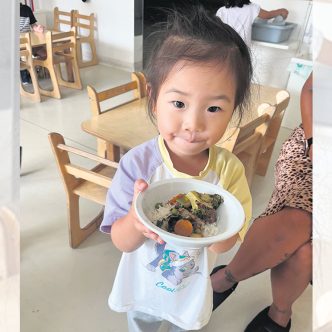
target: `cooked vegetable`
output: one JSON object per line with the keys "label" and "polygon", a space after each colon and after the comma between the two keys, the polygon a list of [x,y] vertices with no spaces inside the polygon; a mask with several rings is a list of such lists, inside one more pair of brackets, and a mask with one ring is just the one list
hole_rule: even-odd
{"label": "cooked vegetable", "polygon": [[152,219],[157,226],[172,233],[185,236],[198,237],[214,235],[218,231],[217,222],[217,215],[216,210],[223,202],[223,198],[217,194],[213,194],[199,193],[195,191],[192,191],[186,194],[181,193],[173,197],[165,204],[157,203],[155,211],[153,211]]}
{"label": "cooked vegetable", "polygon": [[193,232],[193,228],[192,224],[189,220],[185,219],[181,219],[177,221],[174,227],[174,232],[175,234],[189,237]]}

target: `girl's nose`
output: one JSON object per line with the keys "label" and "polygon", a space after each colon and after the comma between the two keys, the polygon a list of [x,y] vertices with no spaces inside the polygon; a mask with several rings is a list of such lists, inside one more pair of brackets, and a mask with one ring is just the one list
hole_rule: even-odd
{"label": "girl's nose", "polygon": [[204,123],[202,114],[200,112],[193,110],[187,112],[186,113],[183,124],[185,130],[192,132],[199,132],[203,130]]}

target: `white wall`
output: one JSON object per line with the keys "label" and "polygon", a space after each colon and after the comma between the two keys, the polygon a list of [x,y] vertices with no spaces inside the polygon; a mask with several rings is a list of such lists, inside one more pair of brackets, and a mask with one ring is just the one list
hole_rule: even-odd
{"label": "white wall", "polygon": [[0,207],[5,206],[16,211],[18,201],[19,177],[19,87],[18,83],[19,67],[19,38],[18,19],[18,3],[10,1],[4,1],[2,4],[2,10],[6,13],[0,22],[0,43],[2,46],[0,49],[0,146],[1,155],[0,168]]}
{"label": "white wall", "polygon": [[95,0],[89,0],[85,3],[80,0],[75,0],[71,1],[65,0],[37,0],[35,3],[36,10],[49,11],[48,25],[52,23],[52,17],[51,13],[54,7],[58,7],[60,10],[67,11],[75,9],[81,13],[87,15],[94,12],[96,19],[96,31],[95,35],[97,52],[100,62],[105,63],[129,70],[133,70],[135,61],[134,19],[134,0],[109,1]]}

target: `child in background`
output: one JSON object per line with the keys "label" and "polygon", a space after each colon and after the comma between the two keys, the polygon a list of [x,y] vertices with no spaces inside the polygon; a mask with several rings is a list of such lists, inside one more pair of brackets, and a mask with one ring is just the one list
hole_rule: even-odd
{"label": "child in background", "polygon": [[44,31],[44,27],[42,25],[38,24],[36,19],[30,7],[21,3],[20,4],[20,33],[25,32],[29,32],[31,31],[42,32]]}
{"label": "child in background", "polygon": [[[160,32],[146,72],[148,95],[148,113],[156,122],[160,135],[132,149],[123,156],[108,192],[101,230],[110,234],[114,245],[123,252],[109,299],[110,308],[119,312],[127,312],[129,331],[158,331],[160,324],[168,324],[170,331],[198,330],[207,324],[212,313],[213,297],[210,275],[216,261],[218,253],[226,251],[233,247],[237,240],[242,240],[246,232],[251,215],[252,201],[243,166],[232,153],[215,145],[222,137],[235,110],[242,114],[245,104],[248,100],[252,69],[249,51],[242,39],[233,29],[214,16],[209,16],[202,7],[193,7],[183,14],[176,12],[169,16],[164,30]],[[240,232],[228,240],[200,249],[190,249],[171,246],[145,227],[139,220],[132,205],[138,193],[146,189],[151,182],[170,178],[194,178],[217,184],[235,195],[244,208],[246,218],[244,226]]]}
{"label": "child in background", "polygon": [[229,25],[235,29],[241,36],[249,47],[251,43],[251,39],[252,25],[255,19],[258,17],[262,19],[270,19],[278,16],[282,16],[285,20],[288,15],[288,10],[284,8],[268,11],[263,9],[257,4],[253,3],[249,0],[223,0],[221,8],[219,8],[216,14],[223,22]]}
{"label": "child in background", "polygon": [[[36,19],[30,7],[21,3],[20,4],[20,22],[19,20],[20,27],[20,33],[28,32],[33,31],[38,32],[42,32],[44,31],[44,27],[42,25],[38,24]],[[31,83],[31,79],[28,70],[24,70],[20,71],[21,76],[22,84],[26,85]],[[34,48],[33,51],[34,55],[45,56],[46,52],[44,48],[45,47],[37,47],[39,48]]]}

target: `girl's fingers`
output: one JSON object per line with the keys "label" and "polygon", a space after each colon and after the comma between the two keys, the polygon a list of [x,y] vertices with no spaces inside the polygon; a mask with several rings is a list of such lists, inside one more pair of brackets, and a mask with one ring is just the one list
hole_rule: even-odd
{"label": "girl's fingers", "polygon": [[159,235],[149,230],[145,231],[143,233],[144,236],[157,242],[161,244],[162,244],[165,242],[158,236]]}
{"label": "girl's fingers", "polygon": [[135,197],[141,192],[145,190],[148,186],[147,182],[142,179],[140,179],[135,181],[134,190],[134,197]]}
{"label": "girl's fingers", "polygon": [[[151,231],[147,228],[138,220],[137,215],[136,218],[138,223],[136,227],[139,229],[141,229],[142,234],[146,237],[155,241],[161,244],[165,243],[164,242],[157,234]],[[136,180],[134,187],[134,200],[135,200],[138,194],[143,191],[147,189],[148,185],[147,182],[142,179],[138,179],[140,180]]]}

